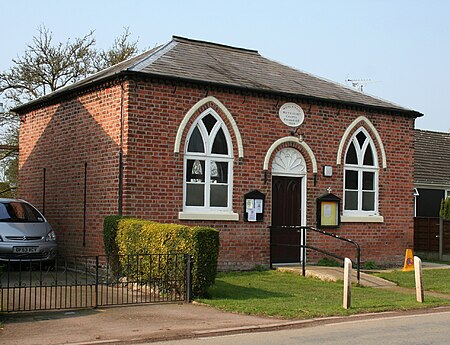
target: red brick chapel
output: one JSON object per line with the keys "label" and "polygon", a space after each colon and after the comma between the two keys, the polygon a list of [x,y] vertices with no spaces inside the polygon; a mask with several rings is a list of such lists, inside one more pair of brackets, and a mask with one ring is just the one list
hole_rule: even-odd
{"label": "red brick chapel", "polygon": [[[339,224],[328,231],[359,242],[363,261],[401,264],[406,250],[413,247],[414,185],[414,121],[421,113],[394,104],[267,59],[256,51],[174,36],[170,42],[15,109],[20,116],[19,195],[42,210],[56,231],[62,255],[95,255],[104,253],[102,228],[104,216],[116,214],[130,215],[154,221],[213,226],[220,231],[219,270],[249,269],[258,265],[267,266],[272,262],[298,262],[298,255],[288,247],[271,248],[271,241],[299,244],[298,233],[285,227],[295,225],[319,227],[317,198],[330,193],[339,199],[338,210],[324,209],[324,216],[339,219]],[[312,234],[307,240],[309,244],[347,256],[348,247]],[[307,260],[319,259],[321,255],[311,254]]]}

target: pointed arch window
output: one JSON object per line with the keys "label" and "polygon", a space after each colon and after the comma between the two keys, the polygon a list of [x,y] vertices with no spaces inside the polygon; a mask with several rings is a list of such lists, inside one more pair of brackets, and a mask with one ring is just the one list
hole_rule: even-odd
{"label": "pointed arch window", "polygon": [[352,137],[349,144],[345,155],[344,174],[344,215],[353,216],[369,216],[378,214],[378,169],[376,151],[372,140],[368,133],[364,128],[359,128]]}
{"label": "pointed arch window", "polygon": [[184,212],[231,212],[232,206],[232,180],[233,162],[231,138],[227,129],[221,118],[212,109],[208,109],[200,115],[198,119],[194,122],[187,136],[184,170]]}

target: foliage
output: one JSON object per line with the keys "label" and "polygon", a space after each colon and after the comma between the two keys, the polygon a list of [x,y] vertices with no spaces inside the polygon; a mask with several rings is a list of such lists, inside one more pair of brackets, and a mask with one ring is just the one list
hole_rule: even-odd
{"label": "foliage", "polygon": [[[82,79],[93,73],[116,64],[133,56],[138,53],[137,41],[129,41],[130,33],[128,28],[124,28],[124,32],[117,38],[111,48],[107,50],[99,50],[95,48],[96,41],[92,30],[82,37],[64,42],[54,42],[53,33],[43,25],[38,28],[38,34],[33,36],[32,43],[27,44],[23,55],[12,60],[12,67],[0,73],[0,101],[6,102],[5,107],[6,111],[0,114],[0,126],[3,130],[0,134],[0,145],[18,146],[19,120],[17,116],[8,110],[13,107],[35,99]],[[17,162],[18,150],[0,149],[0,167],[4,172],[4,180],[13,184],[17,184]]]}
{"label": "foliage", "polygon": [[[0,145],[3,145],[0,149],[0,171],[4,173],[2,177],[0,173],[0,180],[4,181],[8,183],[8,188],[17,186],[18,174],[18,131],[19,123],[18,118],[8,111],[4,113],[0,113]],[[14,195],[15,190],[12,190],[12,197]],[[2,192],[5,189],[1,189]]]}
{"label": "foliage", "polygon": [[253,271],[262,272],[268,270],[268,268],[263,265],[257,264],[259,265],[255,265],[252,270]]}
{"label": "foliage", "polygon": [[58,43],[53,43],[53,33],[43,25],[38,28],[38,34],[33,37],[32,43],[27,45],[23,56],[12,60],[13,66],[8,70],[0,74],[0,93],[4,93],[3,97],[17,105],[35,99],[82,79],[93,73],[116,64],[129,58],[138,52],[137,41],[129,42],[130,33],[128,28],[124,28],[124,33],[116,39],[112,47],[108,50],[95,50],[95,44],[94,31],[91,31],[82,37]]}
{"label": "foliage", "polygon": [[372,270],[377,269],[380,267],[375,263],[377,262],[373,261],[367,260],[369,261],[365,261],[362,265],[362,268],[368,270]]}
{"label": "foliage", "polygon": [[192,241],[190,249],[188,253],[192,255],[193,260],[192,269],[192,288],[194,296],[206,296],[209,287],[214,284],[215,279],[217,272],[217,265],[219,249],[219,232],[213,228],[205,227],[194,227],[192,230]]}
{"label": "foliage", "polygon": [[115,39],[113,45],[110,49],[106,50],[101,50],[97,52],[96,57],[93,62],[94,68],[98,71],[102,70],[111,66],[115,65],[132,57],[138,52],[137,41],[130,42],[129,38],[131,34],[128,27],[126,27],[121,35]]}
{"label": "foliage", "polygon": [[390,290],[377,289],[364,287],[352,287],[352,308],[347,310],[342,308],[342,282],[326,282],[315,279],[306,278],[290,272],[266,271],[264,272],[235,272],[218,274],[214,285],[209,290],[210,299],[201,298],[196,301],[227,311],[255,315],[297,319],[384,311],[423,308],[440,305],[447,305],[449,301],[431,297],[427,298],[424,304],[416,303],[414,293],[409,294],[401,293]]}
{"label": "foliage", "polygon": [[343,265],[336,260],[334,259],[332,259],[325,257],[321,259],[317,262],[318,267],[319,266],[337,267],[342,267]]}
{"label": "foliage", "polygon": [[0,198],[13,198],[15,197],[15,193],[14,189],[11,189],[10,184],[5,182],[0,182]]}
{"label": "foliage", "polygon": [[441,217],[445,220],[450,220],[450,197],[446,198],[441,201],[440,216]]}
{"label": "foliage", "polygon": [[[214,282],[216,274],[219,245],[219,231],[206,227],[191,227],[184,225],[158,223],[132,218],[118,218],[110,217],[105,223],[105,249],[108,245],[108,250],[116,250],[110,242],[116,232],[116,239],[118,254],[123,255],[146,254],[144,253],[157,254],[186,253],[192,255],[192,290],[194,295],[201,296],[205,295],[208,289]],[[169,262],[170,257],[161,257],[157,265],[151,266],[150,263],[140,266],[139,275],[162,277],[166,273],[166,268],[173,263]],[[115,225],[117,229],[112,229]]]}
{"label": "foliage", "polygon": [[[422,278],[423,282],[423,286],[425,290],[438,292],[448,294],[450,294],[450,269],[424,269]],[[410,271],[404,272],[395,270],[397,271],[385,272],[380,272],[375,275],[394,282],[398,285],[402,287],[415,288],[415,271]]]}
{"label": "foliage", "polygon": [[118,255],[118,249],[116,240],[117,236],[117,232],[118,222],[125,217],[118,215],[113,215],[105,217],[103,227],[103,231],[104,247],[106,255]]}

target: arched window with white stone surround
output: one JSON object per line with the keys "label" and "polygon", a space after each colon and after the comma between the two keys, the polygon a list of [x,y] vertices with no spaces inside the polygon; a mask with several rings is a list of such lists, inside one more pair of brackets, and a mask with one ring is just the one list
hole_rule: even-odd
{"label": "arched window with white stone surround", "polygon": [[344,215],[349,216],[371,216],[378,215],[378,161],[376,152],[373,141],[367,131],[362,126],[353,135],[348,145],[345,156],[344,165]]}
{"label": "arched window with white stone surround", "polygon": [[204,214],[218,212],[232,212],[233,152],[232,143],[230,135],[227,128],[221,118],[213,109],[209,108],[200,115],[190,128],[186,140],[184,162],[184,204],[183,211],[186,213],[199,213]]}

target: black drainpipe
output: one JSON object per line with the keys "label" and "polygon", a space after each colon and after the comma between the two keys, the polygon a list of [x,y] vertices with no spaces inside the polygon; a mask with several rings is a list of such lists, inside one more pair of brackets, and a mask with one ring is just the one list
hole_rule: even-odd
{"label": "black drainpipe", "polygon": [[45,208],[46,194],[45,196],[46,190],[46,168],[43,168],[43,185],[42,202],[42,213],[45,217]]}
{"label": "black drainpipe", "polygon": [[85,162],[84,165],[84,187],[83,206],[83,247],[87,246],[86,245],[86,214],[87,210],[86,206],[87,202],[87,162]]}
{"label": "black drainpipe", "polygon": [[120,130],[119,153],[119,164],[118,187],[118,215],[122,215],[122,211],[123,205],[122,206],[123,198],[123,127],[124,129],[123,122],[123,114],[124,92],[124,87],[122,81],[120,83],[121,90],[120,103]]}

